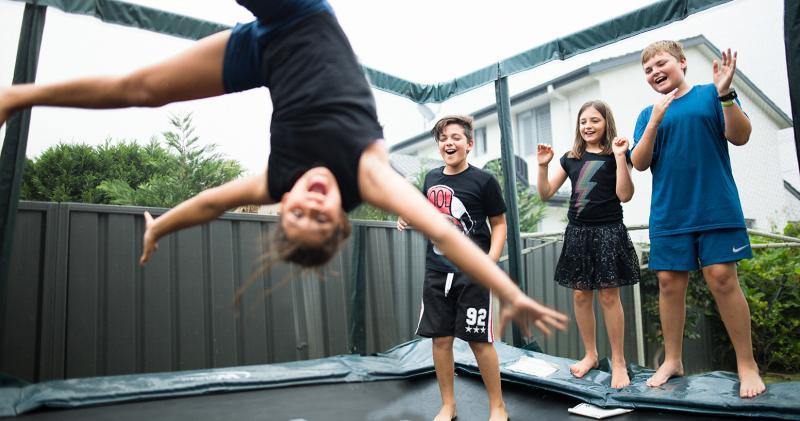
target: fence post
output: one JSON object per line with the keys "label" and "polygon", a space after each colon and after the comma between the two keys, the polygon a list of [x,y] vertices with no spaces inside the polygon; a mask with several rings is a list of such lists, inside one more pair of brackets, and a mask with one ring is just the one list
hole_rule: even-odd
{"label": "fence post", "polygon": [[[6,306],[6,293],[8,284],[10,260],[12,250],[20,188],[24,166],[31,112],[29,108],[14,113],[6,123],[6,134],[0,156],[0,314],[4,314]],[[47,7],[27,4],[24,10],[12,84],[29,83],[35,81]]]}
{"label": "fence post", "polygon": [[366,245],[365,227],[356,224],[353,228],[352,238],[354,250],[352,255],[351,276],[351,283],[352,289],[350,295],[349,327],[348,331],[350,352],[365,355],[366,351],[366,319],[365,315],[366,309],[366,280],[365,267]]}
{"label": "fence post", "polygon": [[[498,118],[501,134],[501,160],[503,169],[505,197],[507,208],[506,216],[507,224],[507,239],[510,277],[515,281],[523,292],[527,293],[526,283],[523,275],[521,251],[521,241],[519,223],[519,214],[517,200],[515,158],[511,123],[510,100],[507,77],[500,77],[495,83],[495,87]],[[512,337],[513,345],[522,346],[522,338],[520,330],[515,324],[512,328]],[[498,76],[501,71],[498,67]]]}

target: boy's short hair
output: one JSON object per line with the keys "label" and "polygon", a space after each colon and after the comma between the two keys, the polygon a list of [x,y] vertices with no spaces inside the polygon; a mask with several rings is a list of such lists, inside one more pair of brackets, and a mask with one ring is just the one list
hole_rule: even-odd
{"label": "boy's short hair", "polygon": [[[641,64],[644,65],[649,60],[659,53],[665,52],[675,57],[678,61],[686,59],[685,51],[681,43],[677,41],[667,40],[663,40],[661,41],[657,41],[650,44],[642,50],[641,57]],[[686,72],[686,68],[684,68],[684,75]]]}
{"label": "boy's short hair", "polygon": [[465,135],[469,141],[472,141],[474,136],[473,125],[474,120],[471,116],[465,115],[449,115],[438,120],[431,131],[435,141],[438,142],[439,138],[443,133],[446,127],[451,124],[456,124],[461,126],[464,130]]}

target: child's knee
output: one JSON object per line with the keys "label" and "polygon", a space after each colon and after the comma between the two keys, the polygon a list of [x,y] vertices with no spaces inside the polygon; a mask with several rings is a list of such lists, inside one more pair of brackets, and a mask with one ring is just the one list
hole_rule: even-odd
{"label": "child's knee", "polygon": [[620,297],[618,288],[608,288],[599,290],[598,295],[600,304],[604,307],[614,306],[620,303]]}
{"label": "child's knee", "polygon": [[736,292],[740,287],[735,269],[731,270],[725,267],[712,267],[704,269],[704,277],[709,288],[714,295],[723,294],[728,294]]}
{"label": "child's knee", "polygon": [[481,355],[488,352],[494,352],[494,347],[492,343],[486,342],[474,342],[470,341],[472,342],[467,342],[475,355]]}
{"label": "child's knee", "polygon": [[660,293],[669,295],[672,294],[681,294],[685,293],[688,283],[688,273],[684,272],[664,271],[659,271],[658,273],[659,289]]}
{"label": "child's knee", "polygon": [[452,349],[455,337],[451,336],[444,337],[436,337],[432,338],[433,347],[439,349]]}
{"label": "child's knee", "polygon": [[583,305],[587,305],[591,303],[594,297],[594,290],[584,290],[574,289],[573,292],[573,297],[575,305],[581,306]]}

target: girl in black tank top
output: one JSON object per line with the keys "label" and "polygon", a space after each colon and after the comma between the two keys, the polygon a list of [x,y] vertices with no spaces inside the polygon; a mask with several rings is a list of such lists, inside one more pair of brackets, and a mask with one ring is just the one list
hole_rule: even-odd
{"label": "girl in black tank top", "polygon": [[210,189],[182,203],[155,219],[145,212],[146,226],[140,263],[144,264],[156,249],[158,239],[177,230],[211,221],[228,209],[247,204],[280,203],[282,221],[274,245],[282,258],[307,266],[318,266],[327,262],[350,232],[346,213],[363,201],[403,217],[437,244],[452,263],[510,304],[504,312],[503,319],[513,318],[525,326],[533,322],[540,330],[565,329],[567,317],[528,298],[488,256],[455,228],[439,224],[440,215],[411,184],[390,167],[380,131],[371,90],[346,39],[325,0],[292,1],[288,0],[258,1],[241,0],[260,20],[209,36],[177,56],[119,77],[91,77],[53,84],[0,87],[0,126],[15,111],[36,105],[92,108],[155,107],[174,102],[205,98],[260,86],[270,87],[275,104],[271,127],[273,147],[267,172]]}

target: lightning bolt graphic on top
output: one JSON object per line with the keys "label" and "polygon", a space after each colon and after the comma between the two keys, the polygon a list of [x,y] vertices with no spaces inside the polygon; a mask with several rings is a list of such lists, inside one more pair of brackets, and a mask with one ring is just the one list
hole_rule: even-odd
{"label": "lightning bolt graphic on top", "polygon": [[578,179],[575,185],[575,191],[577,194],[575,202],[575,207],[578,215],[582,211],[589,202],[588,195],[593,190],[597,183],[592,181],[591,180],[599,169],[604,165],[604,161],[586,161],[580,171]]}

